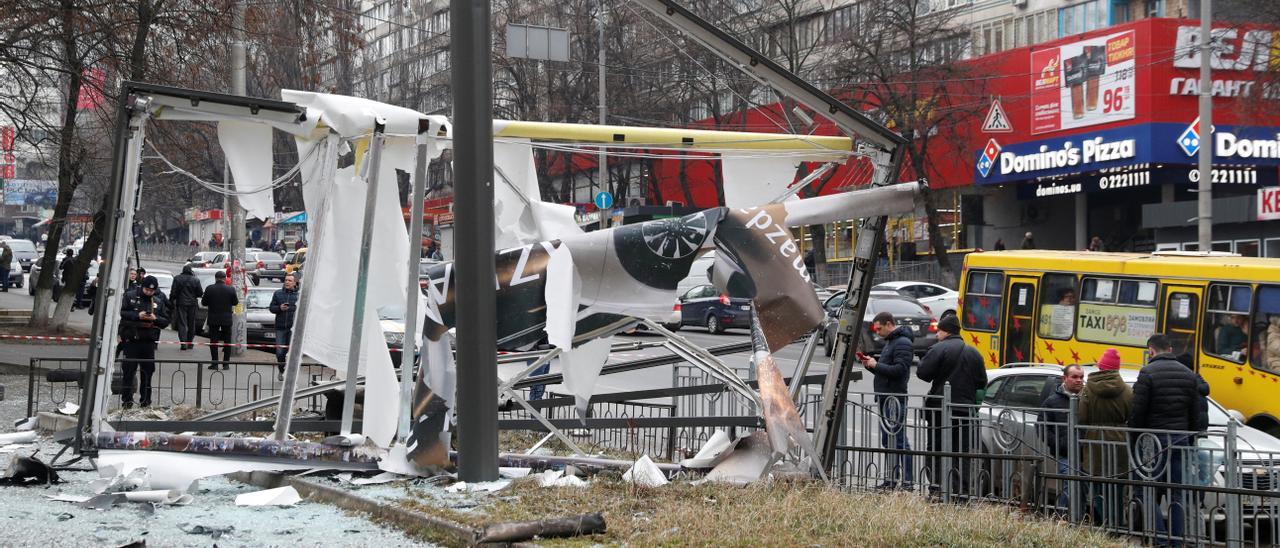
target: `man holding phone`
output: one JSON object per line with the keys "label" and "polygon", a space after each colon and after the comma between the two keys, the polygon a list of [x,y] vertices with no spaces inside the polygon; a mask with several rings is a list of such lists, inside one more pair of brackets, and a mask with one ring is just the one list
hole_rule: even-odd
{"label": "man holding phone", "polygon": [[[905,451],[911,450],[906,434],[907,396],[910,368],[914,359],[912,330],[908,327],[897,327],[892,313],[880,312],[872,319],[872,327],[875,333],[886,340],[878,361],[860,352],[856,356],[874,376],[873,385],[880,417],[882,448]],[[878,488],[911,490],[913,486],[913,458],[908,454],[886,454],[885,461],[886,478]]]}
{"label": "man holding phone", "polygon": [[275,350],[279,372],[278,376],[279,380],[283,380],[285,364],[291,339],[291,333],[296,311],[296,306],[298,295],[296,277],[292,274],[288,274],[284,279],[284,287],[273,294],[272,300],[268,309],[275,314],[276,346]]}
{"label": "man holding phone", "polygon": [[141,369],[138,387],[141,407],[148,407],[152,400],[152,388],[151,381],[155,368],[155,350],[163,328],[169,324],[169,318],[166,301],[158,296],[158,279],[148,275],[138,288],[127,291],[122,302],[119,334],[125,359],[121,367],[124,376],[125,386],[121,392],[123,409],[133,408],[133,396],[134,376]]}

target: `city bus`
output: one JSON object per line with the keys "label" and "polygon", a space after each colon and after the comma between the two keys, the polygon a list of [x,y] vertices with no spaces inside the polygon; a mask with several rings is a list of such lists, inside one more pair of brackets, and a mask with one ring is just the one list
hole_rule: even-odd
{"label": "city bus", "polygon": [[1158,252],[1154,254],[1023,250],[970,253],[966,258],[960,281],[960,319],[964,341],[980,350],[989,369],[1016,362],[1059,364],[1095,364],[1107,348],[1117,348],[1125,368],[1139,369],[1147,360],[1145,344],[1150,335],[1163,332],[1173,340],[1176,354],[1209,382],[1213,399],[1243,414],[1248,425],[1280,437],[1280,259],[1254,258],[1218,253]]}

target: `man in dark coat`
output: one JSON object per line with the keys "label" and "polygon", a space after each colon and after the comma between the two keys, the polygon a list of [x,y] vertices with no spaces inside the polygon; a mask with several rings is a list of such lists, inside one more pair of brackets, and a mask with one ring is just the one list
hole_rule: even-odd
{"label": "man in dark coat", "polygon": [[223,271],[217,271],[215,275],[215,283],[211,285],[204,291],[201,302],[207,309],[207,322],[210,341],[211,364],[208,368],[216,371],[218,364],[218,351],[220,345],[222,352],[222,370],[229,369],[229,364],[231,353],[231,330],[233,314],[233,308],[239,304],[238,296],[233,288],[225,283],[226,275]]}
{"label": "man in dark coat", "polygon": [[120,336],[125,359],[122,368],[125,384],[122,394],[123,407],[127,409],[133,406],[133,388],[135,372],[140,368],[139,388],[140,406],[149,407],[152,395],[151,381],[155,368],[155,349],[163,328],[169,324],[169,316],[163,299],[157,297],[158,281],[150,276],[145,278],[138,289],[128,291],[124,296],[121,311]]}
{"label": "man in dark coat", "polygon": [[181,344],[181,350],[189,350],[194,346],[192,342],[195,335],[199,330],[197,311],[203,294],[203,289],[198,278],[194,275],[192,266],[188,265],[183,267],[182,273],[175,277],[171,291],[170,300],[174,308],[174,319]]}
{"label": "man in dark coat", "polygon": [[[882,447],[887,449],[910,451],[906,428],[908,382],[912,363],[914,359],[912,330],[908,326],[897,327],[892,313],[881,312],[873,318],[872,327],[878,335],[886,340],[878,360],[865,355],[861,357],[863,365],[874,375],[873,386],[879,410]],[[900,488],[909,491],[913,486],[913,459],[908,455],[886,453],[885,464],[886,479],[878,486],[883,489]],[[902,480],[901,484],[896,483],[900,476]]]}
{"label": "man in dark coat", "polygon": [[276,356],[280,377],[282,381],[288,351],[288,347],[291,343],[291,334],[295,316],[298,294],[296,278],[291,274],[287,274],[284,279],[283,288],[274,293],[268,309],[275,314],[276,348]]}
{"label": "man in dark coat", "polygon": [[[1208,426],[1208,386],[1199,375],[1177,360],[1169,338],[1162,334],[1155,334],[1148,339],[1149,362],[1141,370],[1133,388],[1133,397],[1128,426],[1137,429],[1149,429],[1203,432]],[[1153,476],[1139,479],[1178,484],[1184,481],[1183,469],[1187,451],[1194,451],[1195,443],[1192,436],[1180,434],[1155,434],[1136,437],[1134,453],[1139,460],[1137,466],[1139,475]],[[1166,528],[1166,518],[1162,512],[1155,512],[1157,535],[1169,534],[1168,539],[1158,539],[1162,543],[1174,543],[1184,535],[1186,511],[1196,512],[1194,503],[1185,500],[1185,492],[1179,489],[1155,488],[1155,499],[1145,506],[1155,508],[1162,494],[1168,498],[1170,524]]]}
{"label": "man in dark coat", "polygon": [[[0,292],[8,292],[10,281],[10,269],[13,258],[12,250],[8,247],[7,243],[0,241]],[[21,271],[17,274],[21,277]]]}
{"label": "man in dark coat", "polygon": [[[939,321],[938,342],[934,344],[922,359],[917,371],[917,377],[932,384],[925,403],[926,410],[925,418],[929,428],[928,446],[930,451],[943,451],[944,431],[951,430],[951,451],[969,452],[974,445],[975,432],[974,425],[975,418],[974,407],[981,403],[977,395],[986,388],[987,377],[983,359],[977,350],[965,344],[960,335],[960,325],[956,315],[947,315]],[[958,487],[968,486],[970,474],[970,459],[959,459],[954,461],[959,473],[943,469],[943,459],[931,457],[929,465],[931,477],[941,485],[942,478],[951,477]],[[944,389],[949,382],[951,389],[951,424],[944,424],[942,409]]]}
{"label": "man in dark coat", "polygon": [[[1041,438],[1045,443],[1056,460],[1059,474],[1066,474],[1069,470],[1069,445],[1070,441],[1069,422],[1070,396],[1080,396],[1085,383],[1085,377],[1082,369],[1077,363],[1064,367],[1061,381],[1039,405],[1044,409],[1037,414],[1037,429]],[[1063,482],[1064,487],[1059,490],[1057,505],[1064,508],[1069,504],[1067,488]]]}

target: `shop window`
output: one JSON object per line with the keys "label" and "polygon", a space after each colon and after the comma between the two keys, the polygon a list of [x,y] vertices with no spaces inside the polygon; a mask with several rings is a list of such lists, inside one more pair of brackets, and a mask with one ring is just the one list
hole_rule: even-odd
{"label": "shop window", "polygon": [[1251,240],[1237,240],[1235,243],[1235,253],[1245,257],[1259,257],[1259,240],[1253,239]]}
{"label": "shop window", "polygon": [[1229,253],[1232,252],[1232,241],[1214,241],[1211,245],[1211,250],[1215,252],[1225,252]]}
{"label": "shop window", "polygon": [[1076,276],[1069,274],[1045,274],[1041,280],[1042,296],[1039,308],[1038,332],[1040,337],[1054,339],[1070,339],[1073,335],[1076,318],[1076,310],[1078,302],[1077,283]]}
{"label": "shop window", "polygon": [[1249,318],[1252,289],[1247,285],[1214,284],[1210,286],[1206,306],[1206,310],[1202,333],[1203,349],[1205,353],[1238,363],[1244,363],[1248,347],[1250,325]]}
{"label": "shop window", "polygon": [[1159,284],[1152,280],[1140,280],[1094,277],[1087,277],[1082,280],[1080,302],[1078,307],[1076,339],[1083,341],[1142,348],[1146,346],[1147,339],[1156,332],[1157,317],[1156,296]]}
{"label": "shop window", "polygon": [[1252,350],[1252,366],[1259,370],[1274,374],[1280,374],[1280,286],[1260,286],[1257,291],[1257,298],[1253,313],[1251,324],[1252,331],[1255,335]]}
{"label": "shop window", "polygon": [[1264,248],[1265,252],[1265,257],[1270,258],[1280,258],[1280,238],[1266,239]]}
{"label": "shop window", "polygon": [[976,331],[993,332],[997,331],[999,324],[1001,307],[1003,299],[1004,274],[999,272],[972,271],[969,275],[965,290],[962,319],[964,328]]}

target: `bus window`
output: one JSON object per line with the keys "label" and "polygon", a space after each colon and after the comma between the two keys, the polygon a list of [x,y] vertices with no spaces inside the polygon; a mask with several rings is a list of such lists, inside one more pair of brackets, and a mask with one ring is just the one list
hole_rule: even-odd
{"label": "bus window", "polygon": [[1254,350],[1252,364],[1255,369],[1274,374],[1280,374],[1280,286],[1259,286],[1257,293],[1257,300],[1253,313],[1252,329],[1255,334],[1253,348]]}
{"label": "bus window", "polygon": [[1156,332],[1157,317],[1156,296],[1158,285],[1155,281],[1096,277],[1084,277],[1081,284],[1081,297],[1078,309],[1076,338],[1081,341],[1145,348],[1148,338]]}
{"label": "bus window", "polygon": [[988,332],[994,332],[998,329],[1002,306],[1004,277],[1003,273],[995,272],[971,271],[966,286],[964,298],[962,319],[965,329]]}
{"label": "bus window", "polygon": [[1194,335],[1198,313],[1199,297],[1195,293],[1176,291],[1169,294],[1164,315],[1165,319],[1164,332],[1172,342],[1175,354],[1180,356],[1194,352]]}
{"label": "bus window", "polygon": [[1039,309],[1039,321],[1038,328],[1039,336],[1043,338],[1060,339],[1070,339],[1074,332],[1076,306],[1078,302],[1076,282],[1076,276],[1069,274],[1045,274],[1042,279],[1041,303]]}
{"label": "bus window", "polygon": [[1247,355],[1250,305],[1253,290],[1247,285],[1212,284],[1209,288],[1203,333],[1203,349],[1205,353],[1238,363],[1243,363]]}

